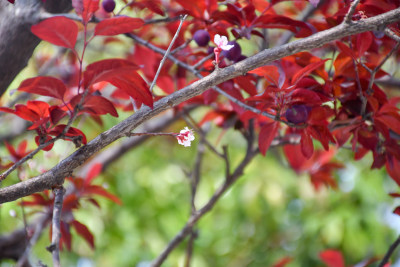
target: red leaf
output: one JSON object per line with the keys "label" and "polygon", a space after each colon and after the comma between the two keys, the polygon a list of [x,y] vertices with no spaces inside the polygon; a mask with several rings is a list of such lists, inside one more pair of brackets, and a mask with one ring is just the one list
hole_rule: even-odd
{"label": "red leaf", "polygon": [[[76,128],[72,127],[70,127],[65,135],[67,140],[69,139],[66,137],[73,137],[82,136],[82,143],[86,145],[87,141],[85,134],[80,130]],[[53,128],[49,133],[50,135],[57,136],[61,134],[64,130],[67,125],[63,124],[60,124]]]}
{"label": "red leaf", "polygon": [[144,25],[144,21],[142,19],[136,18],[127,17],[123,16],[124,17],[114,17],[102,20],[102,21],[97,24],[94,31],[94,35],[97,36],[101,35],[104,36],[109,36],[121,34],[130,32],[135,29],[139,28]]}
{"label": "red leaf", "polygon": [[107,81],[111,79],[115,76],[121,75],[121,72],[126,72],[130,73],[139,69],[139,66],[132,62],[124,59],[107,59],[105,60],[101,60],[93,63],[87,66],[84,75],[84,87],[87,88],[91,85],[98,82],[103,81]]}
{"label": "red leaf", "polygon": [[357,59],[357,58],[352,49],[351,49],[346,45],[343,43],[339,41],[336,41],[336,44],[341,51],[346,55],[349,57],[354,58],[352,59]]}
{"label": "red leaf", "polygon": [[94,237],[93,235],[85,225],[76,220],[73,220],[71,223],[73,227],[74,227],[78,234],[84,238],[92,248],[93,250],[95,247],[94,241]]}
{"label": "red leaf", "polygon": [[148,86],[141,76],[135,72],[129,74],[127,73],[123,73],[120,75],[107,80],[109,82],[118,88],[122,90],[130,96],[136,101],[137,106],[139,106],[143,103],[148,106],[153,108],[153,98]]}
{"label": "red leaf", "polygon": [[42,39],[55,45],[56,45],[72,49],[74,48],[77,39],[78,31],[78,27],[76,23],[72,20],[65,17],[60,16],[58,17],[54,17],[44,20],[37,24],[32,26],[31,29],[32,33]]}
{"label": "red leaf", "polygon": [[385,125],[390,129],[394,131],[395,133],[400,134],[400,120],[398,116],[394,116],[391,114],[381,114],[375,117],[376,118],[374,119],[379,121]]}
{"label": "red leaf", "polygon": [[293,260],[292,259],[291,257],[285,257],[281,259],[278,262],[273,265],[273,267],[282,267],[287,266],[285,265],[289,263]]}
{"label": "red leaf", "polygon": [[263,126],[260,131],[259,136],[259,140],[258,140],[260,152],[265,156],[265,155],[273,140],[276,135],[278,129],[279,123],[275,121],[274,121]]}
{"label": "red leaf", "polygon": [[[44,151],[49,151],[53,148],[54,144],[55,143],[52,143],[48,145],[45,147],[41,149]],[[41,137],[39,136],[35,136],[35,143],[39,146],[41,144],[40,141]],[[46,136],[46,140],[43,140],[42,143],[45,143],[52,139],[50,136]]]}
{"label": "red leaf", "polygon": [[300,141],[301,147],[301,151],[304,156],[308,159],[313,155],[314,149],[312,140],[309,134],[304,131],[303,131],[301,135],[301,143]]}
{"label": "red leaf", "polygon": [[99,0],[72,0],[72,5],[74,8],[77,14],[81,16],[83,18],[84,22],[85,23],[86,23],[90,20],[94,13],[98,10],[99,6]]}
{"label": "red leaf", "polygon": [[344,261],[341,252],[334,250],[326,250],[322,252],[321,251],[320,256],[321,260],[329,267],[345,267]]}
{"label": "red leaf", "polygon": [[31,93],[57,98],[62,100],[67,89],[62,81],[56,78],[39,76],[39,77],[32,78],[24,80],[20,85],[18,89],[20,91]]}
{"label": "red leaf", "polygon": [[373,40],[372,33],[370,32],[365,32],[357,35],[357,42],[358,56],[360,57],[364,55],[371,45]]}
{"label": "red leaf", "polygon": [[101,163],[95,163],[91,168],[88,173],[85,179],[85,185],[89,185],[93,179],[97,177],[101,172],[103,167],[103,164]]}
{"label": "red leaf", "polygon": [[[118,117],[118,114],[112,102],[105,98],[101,96],[95,95],[87,95],[84,100],[84,102],[82,106],[81,112],[84,112],[95,115],[100,115],[109,114],[115,117]],[[79,104],[81,100],[82,95],[78,95],[71,99],[70,103],[73,107]]]}
{"label": "red leaf", "polygon": [[295,85],[299,81],[305,76],[310,74],[311,72],[324,65],[324,63],[330,59],[325,59],[318,62],[314,62],[314,63],[308,65],[297,72],[293,75],[292,80],[292,84]]}
{"label": "red leaf", "polygon": [[393,211],[393,213],[399,215],[400,217],[400,206],[397,206]]}
{"label": "red leaf", "polygon": [[386,169],[391,178],[400,186],[400,161],[393,157],[391,157],[390,160],[387,160],[386,165]]}
{"label": "red leaf", "polygon": [[112,194],[107,191],[102,187],[97,185],[92,185],[84,188],[83,193],[86,194],[94,194],[102,196],[109,199],[119,205],[122,205],[122,201],[116,196]]}

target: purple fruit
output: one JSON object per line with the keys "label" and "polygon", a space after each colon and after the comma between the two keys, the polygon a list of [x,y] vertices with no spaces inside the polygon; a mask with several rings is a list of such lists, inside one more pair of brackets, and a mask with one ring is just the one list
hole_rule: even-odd
{"label": "purple fruit", "polygon": [[210,40],[210,36],[208,32],[205,30],[197,30],[193,36],[193,38],[198,45],[199,46],[206,46]]}
{"label": "purple fruit", "polygon": [[308,118],[308,108],[304,105],[293,105],[293,106],[287,109],[285,115],[287,121],[296,124],[298,124],[306,122]]}
{"label": "purple fruit", "polygon": [[239,58],[235,60],[235,62],[239,62],[247,58],[247,56],[242,55],[241,54]]}
{"label": "purple fruit", "polygon": [[225,50],[223,51],[223,55],[227,58],[232,61],[235,61],[239,59],[241,55],[241,48],[239,44],[235,41],[231,41],[227,43],[229,44],[227,45],[233,45],[233,47],[229,50]]}
{"label": "purple fruit", "polygon": [[116,5],[114,0],[105,0],[102,2],[102,6],[105,11],[109,13],[113,11],[114,10]]}

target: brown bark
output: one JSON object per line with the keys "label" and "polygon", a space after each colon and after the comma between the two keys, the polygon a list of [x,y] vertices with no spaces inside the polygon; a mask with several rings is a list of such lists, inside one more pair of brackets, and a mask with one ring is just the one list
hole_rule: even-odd
{"label": "brown bark", "polygon": [[72,8],[71,0],[48,0],[44,3],[40,0],[16,0],[15,5],[11,4],[6,1],[0,1],[0,88],[0,97],[4,93],[20,71],[27,66],[28,62],[31,57],[36,46],[40,43],[40,39],[31,33],[30,29],[31,25],[38,23],[41,10],[44,10],[50,13],[62,13],[69,12]]}

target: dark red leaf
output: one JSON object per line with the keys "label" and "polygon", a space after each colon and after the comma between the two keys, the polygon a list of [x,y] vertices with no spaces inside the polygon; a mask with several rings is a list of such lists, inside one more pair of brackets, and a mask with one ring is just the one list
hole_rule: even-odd
{"label": "dark red leaf", "polygon": [[334,250],[326,250],[322,252],[321,251],[320,256],[321,260],[329,267],[345,267],[344,261],[341,252]]}
{"label": "dark red leaf", "polygon": [[283,267],[285,266],[292,261],[292,258],[290,257],[285,257],[281,259],[272,266],[275,267]]}
{"label": "dark red leaf", "polygon": [[357,59],[357,58],[352,49],[351,49],[346,45],[343,43],[339,41],[336,41],[336,44],[341,51],[346,55],[349,57],[354,58],[352,59]]}
{"label": "dark red leaf", "polygon": [[84,87],[87,88],[91,85],[97,82],[103,81],[107,81],[111,79],[116,76],[119,76],[123,72],[131,73],[139,69],[139,66],[132,62],[124,59],[104,59],[106,60],[101,60],[93,63],[87,66],[84,75]]}
{"label": "dark red leaf", "polygon": [[99,8],[99,0],[72,0],[72,5],[74,8],[77,14],[81,16],[83,19],[84,23],[86,23],[91,19],[93,15]]}
{"label": "dark red leaf", "polygon": [[31,29],[32,33],[39,37],[41,39],[56,45],[72,49],[74,48],[77,39],[78,31],[78,27],[76,23],[72,20],[65,17],[60,16],[56,17],[53,17],[42,21],[37,24],[32,26]]}
{"label": "dark red leaf", "polygon": [[71,223],[73,227],[74,227],[78,234],[84,238],[92,248],[93,250],[95,247],[94,241],[94,237],[93,235],[89,230],[86,225],[83,224],[76,220],[73,220]]}
{"label": "dark red leaf", "polygon": [[[69,137],[74,137],[81,136],[82,138],[82,143],[86,145],[87,141],[85,134],[80,130],[76,128],[72,127],[70,127],[67,132],[68,133],[65,133],[66,138],[63,138],[69,140],[68,136]],[[64,130],[67,125],[63,124],[60,124],[53,128],[49,133],[50,135],[57,136],[61,134]]]}
{"label": "dark red leaf", "polygon": [[400,217],[400,206],[397,206],[393,211],[393,213],[399,215]]}
{"label": "dark red leaf", "polygon": [[85,179],[85,184],[88,185],[90,184],[92,180],[98,176],[101,172],[103,167],[103,164],[101,163],[95,163],[91,168],[88,173]]}
{"label": "dark red leaf", "polygon": [[265,155],[273,140],[276,135],[278,129],[279,123],[275,121],[274,121],[263,126],[260,131],[259,136],[259,140],[258,140],[260,152],[265,156]]}
{"label": "dark red leaf", "polygon": [[18,89],[20,91],[31,93],[57,98],[62,100],[67,89],[62,81],[56,78],[39,76],[39,77],[32,78],[24,80],[20,85]]}
{"label": "dark red leaf", "polygon": [[358,56],[360,57],[364,55],[365,53],[370,47],[373,41],[373,37],[371,32],[365,32],[357,35],[357,44]]}
{"label": "dark red leaf", "polygon": [[297,72],[293,75],[292,80],[292,84],[294,85],[304,77],[307,75],[309,75],[311,72],[324,65],[327,60],[329,60],[330,59],[325,59],[318,62],[314,62],[314,63],[308,65]]}
{"label": "dark red leaf", "polygon": [[110,193],[103,188],[103,187],[95,185],[91,185],[84,188],[83,194],[89,195],[96,194],[94,195],[99,195],[109,199],[119,205],[122,205],[122,201],[116,196]]}
{"label": "dark red leaf", "polygon": [[94,35],[97,36],[101,35],[104,36],[109,36],[121,34],[130,32],[135,29],[139,28],[144,25],[144,21],[141,19],[122,16],[120,17],[114,17],[102,20],[102,21],[97,24],[94,31]]}
{"label": "dark red leaf", "polygon": [[303,131],[301,135],[301,142],[300,140],[301,147],[301,151],[305,158],[306,157],[308,160],[313,155],[314,149],[312,139],[310,135],[304,131]]}
{"label": "dark red leaf", "polygon": [[[39,136],[35,136],[35,142],[38,146],[42,144],[40,143],[45,143],[52,139],[50,136],[45,136],[45,139],[44,140],[40,140],[43,139]],[[44,151],[49,151],[53,148],[54,144],[55,143],[52,143],[48,145],[45,147],[41,149]]]}
{"label": "dark red leaf", "polygon": [[[112,102],[105,98],[101,96],[95,95],[87,95],[84,100],[83,104],[82,105],[81,112],[84,112],[95,115],[100,115],[109,114],[115,117],[118,117],[118,114]],[[82,96],[83,95],[78,95],[71,99],[70,104],[74,107],[80,103]]]}
{"label": "dark red leaf", "polygon": [[55,125],[64,117],[67,115],[67,112],[59,107],[57,106],[51,106],[49,109],[51,123]]}
{"label": "dark red leaf", "polygon": [[400,161],[393,157],[391,157],[386,163],[386,169],[391,178],[400,186]]}

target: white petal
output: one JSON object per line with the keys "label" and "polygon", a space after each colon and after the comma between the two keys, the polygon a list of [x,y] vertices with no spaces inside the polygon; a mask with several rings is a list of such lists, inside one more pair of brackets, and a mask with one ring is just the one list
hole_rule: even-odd
{"label": "white petal", "polygon": [[217,33],[214,37],[214,42],[218,47],[219,45],[219,44],[221,41],[221,36],[218,34]]}
{"label": "white petal", "polygon": [[225,46],[221,46],[221,49],[225,50],[229,50],[235,46],[233,45],[223,45]]}

